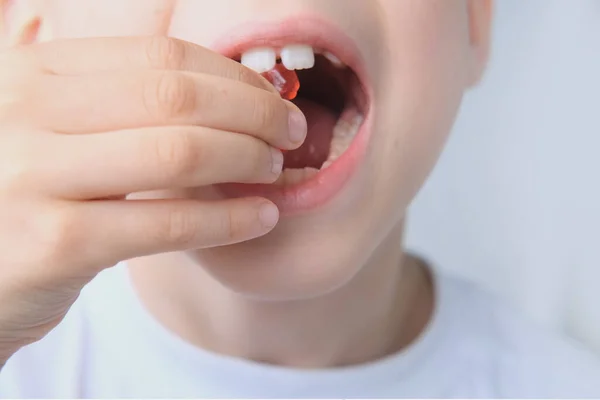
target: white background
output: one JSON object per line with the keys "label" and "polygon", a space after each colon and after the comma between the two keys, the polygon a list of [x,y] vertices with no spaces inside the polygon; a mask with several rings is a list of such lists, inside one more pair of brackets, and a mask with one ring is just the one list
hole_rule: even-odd
{"label": "white background", "polygon": [[482,85],[468,95],[447,148],[433,175],[412,206],[407,239],[409,247],[440,266],[481,282],[516,304],[539,321],[564,330],[586,342],[600,352],[600,17],[600,0],[497,0],[494,45],[493,53],[487,76]]}

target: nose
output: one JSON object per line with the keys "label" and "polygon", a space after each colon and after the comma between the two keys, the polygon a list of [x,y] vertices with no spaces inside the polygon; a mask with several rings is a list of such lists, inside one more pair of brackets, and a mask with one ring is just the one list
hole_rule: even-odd
{"label": "nose", "polygon": [[[319,17],[332,18],[339,12],[334,5],[353,3],[353,0],[252,0],[222,0],[218,1],[190,0],[178,0],[173,5],[173,10],[168,35],[173,37],[192,42],[211,48],[213,43],[220,39],[220,36],[236,27],[251,23],[270,22],[287,19],[296,15],[314,14]],[[332,10],[337,12],[332,14]]]}

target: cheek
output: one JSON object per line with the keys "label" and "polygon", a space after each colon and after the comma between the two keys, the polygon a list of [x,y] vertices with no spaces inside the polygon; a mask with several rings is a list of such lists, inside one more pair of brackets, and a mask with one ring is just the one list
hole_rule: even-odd
{"label": "cheek", "polygon": [[46,0],[44,14],[44,19],[51,38],[70,38],[104,36],[132,36],[162,34],[166,33],[174,0]]}
{"label": "cheek", "polygon": [[470,52],[467,17],[461,0],[427,0],[390,2],[387,34],[389,43],[387,69],[383,75],[389,77],[384,85],[379,82],[376,134],[373,145],[377,155],[379,167],[377,182],[379,190],[398,190],[397,195],[387,197],[397,205],[399,200],[403,205],[407,204],[421,186],[435,163],[448,135],[460,104],[468,76]]}
{"label": "cheek", "polygon": [[457,95],[463,92],[467,85],[469,75],[471,59],[468,28],[468,19],[463,0],[418,0],[416,1],[397,2],[387,20],[388,56],[386,75],[390,77],[389,82],[381,86],[382,92],[388,102],[401,105],[400,110],[405,110],[412,115],[418,115],[428,110],[441,112],[445,104],[452,108]]}

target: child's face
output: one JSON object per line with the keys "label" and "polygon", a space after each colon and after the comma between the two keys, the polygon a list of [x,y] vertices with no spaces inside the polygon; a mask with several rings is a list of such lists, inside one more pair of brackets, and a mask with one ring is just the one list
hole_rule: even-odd
{"label": "child's face", "polygon": [[[293,42],[305,36],[310,41],[317,29],[327,29],[320,34],[336,49],[325,48],[349,63],[354,56],[363,61],[352,64],[363,88],[345,78],[340,82],[357,93],[342,94],[339,88],[334,90],[333,99],[343,105],[335,114],[328,102],[326,112],[305,106],[309,124],[322,124],[326,128],[312,128],[307,143],[329,146],[332,128],[344,107],[355,103],[354,111],[364,117],[364,124],[346,152],[329,170],[295,188],[291,185],[273,195],[285,215],[272,233],[260,239],[229,247],[195,252],[191,255],[221,282],[235,290],[262,296],[309,296],[328,291],[348,281],[368,260],[386,237],[402,223],[407,206],[431,170],[444,144],[466,87],[478,78],[486,54],[489,2],[485,0],[240,0],[201,1],[197,0],[137,0],[115,1],[81,0],[40,0],[49,37],[69,37],[165,34],[222,51],[224,43],[242,45],[249,32],[266,24],[284,21],[283,29],[292,29]],[[310,78],[300,78],[301,86],[309,90],[325,87],[336,79],[330,74],[344,74],[334,68],[332,72],[315,72],[319,84],[308,83]],[[203,188],[185,192],[186,197],[212,198],[225,196],[219,188]],[[357,49],[341,44],[333,30],[339,29]],[[299,156],[298,166],[310,165],[314,160],[305,154]],[[316,95],[313,100],[324,103],[325,95]],[[359,65],[365,69],[358,74]],[[318,162],[325,161],[325,153]]]}

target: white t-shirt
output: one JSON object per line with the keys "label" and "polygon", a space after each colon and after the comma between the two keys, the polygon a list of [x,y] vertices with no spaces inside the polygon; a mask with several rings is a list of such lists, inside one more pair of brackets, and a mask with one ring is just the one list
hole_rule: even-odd
{"label": "white t-shirt", "polygon": [[437,310],[427,330],[417,342],[403,352],[367,365],[329,370],[297,370],[260,364],[213,354],[190,345],[165,329],[145,310],[133,292],[125,266],[121,265],[103,273],[86,288],[62,324],[41,341],[22,349],[12,357],[0,373],[0,397],[121,398],[127,397],[292,398],[362,398],[525,397],[600,397],[600,365],[592,356],[569,341],[536,328],[488,295],[465,282],[436,273]]}

